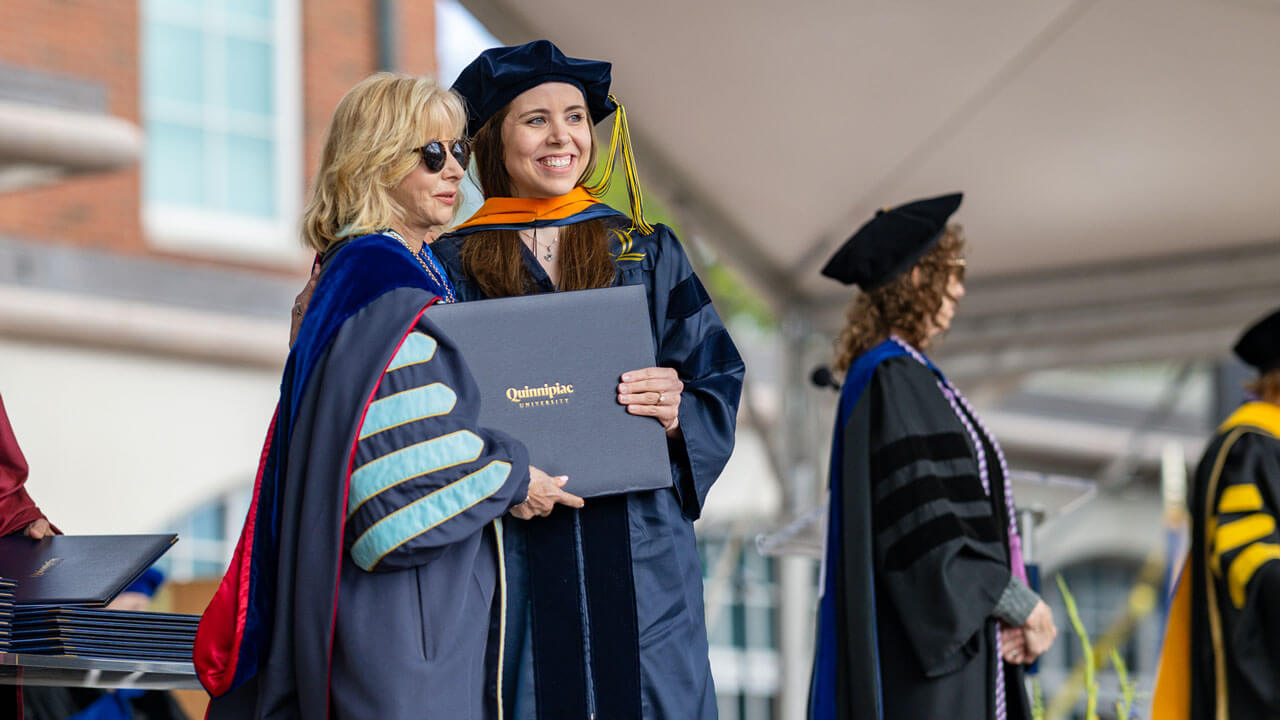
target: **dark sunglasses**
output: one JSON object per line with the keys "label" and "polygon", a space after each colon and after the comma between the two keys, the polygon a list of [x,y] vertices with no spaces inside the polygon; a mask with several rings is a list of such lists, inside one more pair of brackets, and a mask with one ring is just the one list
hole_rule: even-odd
{"label": "dark sunglasses", "polygon": [[470,141],[460,139],[452,141],[446,150],[446,142],[434,141],[416,150],[421,154],[427,170],[431,173],[438,173],[443,169],[446,163],[448,154],[451,154],[464,170],[468,167],[470,152]]}

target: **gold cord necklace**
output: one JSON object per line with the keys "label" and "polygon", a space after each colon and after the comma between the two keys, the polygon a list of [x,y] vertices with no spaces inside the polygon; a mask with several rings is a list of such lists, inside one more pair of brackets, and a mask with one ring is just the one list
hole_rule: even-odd
{"label": "gold cord necklace", "polygon": [[436,269],[433,263],[424,258],[422,254],[430,252],[426,243],[424,242],[421,249],[415,253],[405,238],[393,229],[387,229],[382,233],[397,240],[418,262],[426,273],[445,293],[444,298],[447,303],[454,303],[456,299],[450,284]]}

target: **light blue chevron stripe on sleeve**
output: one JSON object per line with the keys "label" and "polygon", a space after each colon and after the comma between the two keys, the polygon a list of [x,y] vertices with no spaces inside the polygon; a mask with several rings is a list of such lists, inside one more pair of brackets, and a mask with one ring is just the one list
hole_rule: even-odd
{"label": "light blue chevron stripe on sleeve", "polygon": [[510,462],[492,461],[483,468],[400,509],[375,524],[363,533],[352,546],[352,557],[356,565],[370,572],[386,554],[489,497],[503,486],[511,469]]}
{"label": "light blue chevron stripe on sleeve", "polygon": [[354,471],[351,476],[349,492],[348,517],[368,499],[407,480],[478,459],[483,449],[483,439],[466,429],[452,433],[406,447],[366,463]]}
{"label": "light blue chevron stripe on sleeve", "polygon": [[437,347],[437,343],[435,339],[423,333],[416,331],[408,335],[393,358],[387,369],[388,372],[411,365],[426,362],[432,359]]}
{"label": "light blue chevron stripe on sleeve", "polygon": [[456,403],[457,397],[452,389],[440,382],[429,385],[410,389],[381,398],[370,404],[361,428],[360,440],[380,432],[412,422],[445,414],[451,411]]}

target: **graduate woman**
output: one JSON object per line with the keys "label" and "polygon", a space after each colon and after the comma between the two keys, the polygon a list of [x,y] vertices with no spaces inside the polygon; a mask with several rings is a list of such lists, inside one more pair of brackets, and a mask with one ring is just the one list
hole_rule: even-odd
{"label": "graduate woman", "polygon": [[[701,569],[692,523],[731,452],[744,365],[676,237],[668,228],[643,222],[624,111],[609,94],[611,64],[566,57],[548,40],[485,51],[463,71],[453,88],[465,98],[484,204],[473,217],[432,246],[454,283],[458,301],[623,285],[642,285],[647,291],[658,368],[619,368],[618,401],[632,413],[651,417],[666,430],[674,482],[668,489],[589,499],[582,511],[555,510],[549,517],[508,524],[507,567],[513,593],[509,598],[505,683],[508,717],[564,720],[653,718],[692,720],[716,717],[703,610]],[[623,152],[634,220],[598,201],[584,185],[598,155],[592,125],[616,111],[612,148]],[[613,150],[600,162],[613,165]],[[513,363],[524,349],[512,347]]]}
{"label": "graduate woman", "polygon": [[952,718],[959,720],[999,720],[1030,717],[1019,668],[1047,649],[1056,633],[1048,607],[1028,588],[1016,530],[1007,468],[1000,447],[959,391],[925,355],[948,328],[963,290],[963,240],[957,227],[946,224],[962,199],[958,194],[914,202],[876,214],[832,257],[822,274],[860,288],[836,345],[835,370],[844,374],[830,468],[830,516],[810,710],[813,720]]}
{"label": "graduate woman", "polygon": [[266,440],[252,502],[232,563],[199,626],[194,656],[198,677],[212,696],[209,718],[345,718],[482,720],[497,716],[496,696],[486,700],[486,688],[496,683],[496,664],[485,664],[491,604],[499,578],[497,520],[519,503],[560,498],[559,482],[529,467],[524,447],[501,433],[478,428],[478,389],[455,345],[432,324],[430,306],[445,292],[438,271],[421,252],[426,232],[452,219],[466,155],[464,110],[458,98],[430,80],[382,73],[370,77],[348,92],[335,110],[303,228],[308,243],[323,256],[315,292],[285,367],[278,410]]}

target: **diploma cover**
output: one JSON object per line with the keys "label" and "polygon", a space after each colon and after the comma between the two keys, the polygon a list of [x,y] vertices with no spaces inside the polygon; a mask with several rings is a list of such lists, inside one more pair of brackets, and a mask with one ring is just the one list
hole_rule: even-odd
{"label": "diploma cover", "polygon": [[481,391],[480,425],[507,432],[527,445],[531,463],[548,474],[569,476],[565,490],[584,498],[668,487],[673,485],[665,433],[655,418],[632,415],[617,400],[617,388],[622,372],[654,366],[655,356],[646,295],[642,285],[551,293],[432,306],[423,316],[436,324],[460,350]]}
{"label": "diploma cover", "polygon": [[53,604],[106,605],[161,556],[178,538],[172,534],[147,535],[50,535],[38,541],[20,535],[0,538],[0,575],[17,581],[14,600],[16,605]]}

